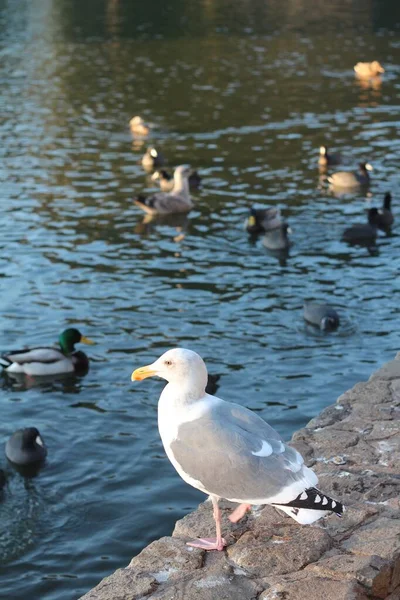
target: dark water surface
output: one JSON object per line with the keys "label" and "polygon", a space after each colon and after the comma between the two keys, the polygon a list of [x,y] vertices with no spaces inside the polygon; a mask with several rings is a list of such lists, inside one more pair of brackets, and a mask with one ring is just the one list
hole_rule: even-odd
{"label": "dark water surface", "polygon": [[[53,342],[64,327],[74,323],[98,344],[88,349],[93,362],[87,377],[28,387],[4,385],[0,392],[0,446],[17,427],[36,424],[49,446],[48,464],[36,478],[25,480],[1,460],[8,473],[8,485],[0,500],[0,595],[6,599],[68,600],[78,597],[154,539],[170,533],[175,522],[205,497],[181,481],[164,455],[156,425],[157,400],[163,384],[157,380],[131,384],[131,370],[155,359],[163,350],[179,344],[195,349],[205,358],[212,372],[221,374],[219,395],[255,409],[287,438],[346,389],[369,374],[399,349],[399,233],[378,239],[378,252],[344,246],[339,237],[350,221],[365,220],[364,210],[391,189],[398,221],[400,217],[400,139],[399,135],[400,49],[398,0],[352,2],[199,0],[149,3],[61,0],[0,0],[0,152],[1,200],[0,231],[1,349]],[[138,162],[147,143],[132,145],[127,122],[137,113],[156,124],[151,138],[174,165],[188,162],[202,173],[204,185],[195,197],[196,207],[187,218],[146,224],[131,198],[150,185]],[[374,165],[372,194],[337,198],[320,188],[316,161],[319,144],[326,142],[354,160],[367,157]],[[280,205],[291,226],[293,246],[286,262],[268,254],[259,240],[251,244],[242,227],[250,203]],[[303,325],[301,307],[304,298],[330,300],[343,311],[343,327],[328,337],[315,334]],[[388,69],[381,86],[363,87],[355,81],[351,67],[358,61],[377,59]]]}

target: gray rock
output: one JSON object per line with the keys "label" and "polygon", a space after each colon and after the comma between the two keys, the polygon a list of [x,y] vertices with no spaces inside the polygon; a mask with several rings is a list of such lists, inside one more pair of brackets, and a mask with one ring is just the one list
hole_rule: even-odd
{"label": "gray rock", "polygon": [[137,572],[146,573],[150,575],[158,582],[166,582],[170,577],[175,578],[183,572],[192,571],[202,566],[204,551],[187,546],[182,540],[176,538],[164,537],[153,542],[143,550],[140,554],[133,558],[129,565]]}
{"label": "gray rock", "polygon": [[151,600],[256,600],[262,590],[261,586],[255,582],[244,576],[236,575],[227,575],[223,573],[214,573],[210,574],[201,572],[193,574],[178,582],[159,589],[156,593],[150,596]]}
{"label": "gray rock", "polygon": [[315,527],[300,527],[296,524],[288,527],[275,528],[273,533],[270,528],[260,527],[258,523],[255,531],[245,533],[236,544],[228,549],[228,556],[238,566],[255,575],[263,577],[273,574],[283,574],[299,570],[310,563],[318,560],[332,545],[332,540],[325,530]]}
{"label": "gray rock", "polygon": [[145,574],[138,573],[134,570],[130,568],[123,568],[118,570],[108,577],[104,578],[98,585],[82,597],[80,600],[139,600],[153,591],[158,586],[155,578]]}
{"label": "gray rock", "polygon": [[380,517],[375,521],[358,529],[346,540],[342,543],[342,547],[350,553],[366,556],[377,555],[383,558],[389,559],[398,554],[400,555],[400,519],[391,519],[384,517]]}
{"label": "gray rock", "polygon": [[389,595],[392,578],[393,564],[391,561],[385,560],[377,556],[355,556],[347,555],[338,555],[323,559],[314,564],[307,566],[305,570],[321,577],[346,580],[356,580],[367,589],[369,594],[376,598],[380,598],[384,599]]}
{"label": "gray rock", "polygon": [[369,600],[365,590],[355,579],[341,581],[336,581],[331,579],[320,577],[315,577],[307,572],[301,572],[275,579],[266,580],[262,582],[266,586],[266,590],[260,595],[259,600],[356,600]]}

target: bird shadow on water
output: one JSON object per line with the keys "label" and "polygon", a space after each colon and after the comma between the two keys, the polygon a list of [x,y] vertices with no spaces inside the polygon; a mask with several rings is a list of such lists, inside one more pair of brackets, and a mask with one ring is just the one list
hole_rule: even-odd
{"label": "bird shadow on water", "polygon": [[7,564],[25,555],[33,546],[36,540],[40,538],[46,526],[45,511],[43,500],[34,480],[36,473],[32,472],[20,475],[10,471],[7,478],[7,484],[0,494],[0,506],[1,510],[0,527],[0,572]]}
{"label": "bird shadow on water", "polygon": [[4,372],[1,381],[1,389],[17,392],[24,391],[34,388],[42,388],[45,393],[54,392],[60,392],[67,394],[79,394],[82,388],[81,381],[83,377],[87,374],[88,370],[78,375],[74,373],[46,376],[32,376],[24,374],[9,374]]}
{"label": "bird shadow on water", "polygon": [[157,231],[157,226],[167,226],[175,228],[176,232],[175,240],[178,241],[186,235],[189,223],[188,215],[186,214],[151,215],[146,215],[141,221],[137,223],[134,229],[134,233],[145,236]]}

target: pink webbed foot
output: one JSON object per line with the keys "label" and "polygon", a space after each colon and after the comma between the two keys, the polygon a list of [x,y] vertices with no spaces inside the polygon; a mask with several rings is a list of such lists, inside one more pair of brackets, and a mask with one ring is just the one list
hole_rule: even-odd
{"label": "pink webbed foot", "polygon": [[238,506],[231,514],[228,518],[232,523],[236,523],[240,520],[245,516],[246,512],[251,510],[251,506],[252,505],[243,503]]}
{"label": "pink webbed foot", "polygon": [[216,538],[200,538],[186,543],[189,546],[199,548],[204,550],[209,551],[213,550],[222,551],[227,544],[223,537],[219,540]]}

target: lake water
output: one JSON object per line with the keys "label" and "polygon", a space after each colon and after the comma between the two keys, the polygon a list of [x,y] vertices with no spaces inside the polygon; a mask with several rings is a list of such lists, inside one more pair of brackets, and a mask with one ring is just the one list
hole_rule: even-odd
{"label": "lake water", "polygon": [[[391,237],[380,236],[375,252],[341,243],[341,232],[350,222],[364,221],[366,207],[380,205],[385,191],[392,191],[395,214],[400,218],[400,139],[399,135],[400,49],[398,0],[357,2],[193,0],[186,3],[55,0],[0,0],[0,79],[1,199],[0,230],[1,350],[54,342],[65,327],[74,324],[98,344],[87,349],[92,361],[88,376],[25,386],[4,381],[0,393],[0,444],[19,426],[37,425],[49,448],[47,465],[35,478],[25,480],[1,459],[9,481],[0,500],[0,578],[2,597],[9,599],[66,600],[79,597],[105,576],[125,564],[150,541],[171,532],[175,521],[194,508],[204,496],[181,481],[165,456],[157,430],[157,400],[163,385],[158,379],[131,384],[130,373],[178,344],[197,350],[220,379],[219,395],[257,411],[287,438],[357,381],[365,379],[399,349],[399,234],[396,226]],[[203,186],[195,195],[195,208],[187,218],[146,224],[132,197],[152,187],[138,162],[148,142],[132,143],[127,122],[137,113],[155,124],[150,140],[166,155],[170,166],[189,162],[203,176]],[[365,157],[375,166],[370,194],[335,197],[320,185],[317,164],[318,148],[323,142],[349,156],[352,166]],[[242,226],[250,204],[279,205],[291,225],[293,245],[286,260],[269,255],[260,241],[250,241]],[[304,298],[331,301],[342,313],[342,328],[326,337],[304,326],[301,309]],[[357,61],[379,59],[387,70],[380,85],[362,87],[351,70]]]}

